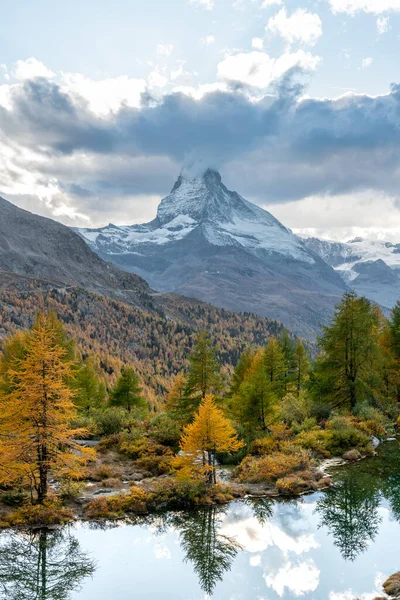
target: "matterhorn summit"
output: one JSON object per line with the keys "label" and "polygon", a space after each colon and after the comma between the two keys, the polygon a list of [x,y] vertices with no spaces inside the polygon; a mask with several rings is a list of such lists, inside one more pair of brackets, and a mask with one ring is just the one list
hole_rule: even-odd
{"label": "matterhorn summit", "polygon": [[[280,320],[292,329],[309,336],[331,312],[333,306],[346,287],[339,275],[302,241],[268,212],[246,200],[236,192],[228,190],[217,171],[208,169],[199,175],[181,173],[169,194],[161,200],[154,220],[146,224],[121,226],[111,225],[98,229],[79,229],[79,233],[100,256],[124,269],[142,275],[155,290],[176,292],[201,299],[231,310],[253,312]],[[299,303],[296,310],[292,304]]]}

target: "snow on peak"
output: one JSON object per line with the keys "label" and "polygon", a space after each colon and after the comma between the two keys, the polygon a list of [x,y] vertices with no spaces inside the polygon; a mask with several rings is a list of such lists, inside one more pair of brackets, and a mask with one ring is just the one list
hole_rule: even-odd
{"label": "snow on peak", "polygon": [[109,252],[118,253],[145,252],[145,246],[151,244],[161,245],[181,240],[196,230],[212,245],[242,247],[260,257],[272,252],[312,264],[315,260],[302,241],[268,212],[242,198],[238,193],[228,190],[222,181],[219,172],[208,168],[199,176],[193,176],[181,173],[173,187],[170,194],[161,200],[155,220],[147,224],[116,228],[111,226],[98,230],[81,230],[80,232],[92,246],[105,248],[107,246]]}

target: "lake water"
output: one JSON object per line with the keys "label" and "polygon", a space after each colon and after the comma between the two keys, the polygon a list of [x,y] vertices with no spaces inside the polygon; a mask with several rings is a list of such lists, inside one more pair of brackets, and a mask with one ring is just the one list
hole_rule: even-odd
{"label": "lake water", "polygon": [[26,534],[5,532],[0,535],[0,598],[6,600],[201,600],[211,597],[216,600],[270,600],[302,598],[306,600],[371,600],[382,593],[381,583],[390,575],[400,570],[400,450],[397,442],[382,444],[377,457],[337,471],[335,488],[327,492],[318,493],[288,502],[275,502],[267,500],[234,502],[225,507],[201,510],[195,513],[176,513],[152,517],[146,521],[101,528],[86,524],[75,525],[61,531]]}

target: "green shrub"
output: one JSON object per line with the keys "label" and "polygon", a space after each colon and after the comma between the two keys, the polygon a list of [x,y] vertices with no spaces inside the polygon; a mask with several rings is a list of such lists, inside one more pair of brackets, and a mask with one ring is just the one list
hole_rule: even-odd
{"label": "green shrub", "polygon": [[284,421],[291,425],[294,423],[300,423],[306,420],[310,415],[311,403],[302,393],[298,398],[294,393],[289,393],[283,398],[281,408],[281,415]]}
{"label": "green shrub", "polygon": [[104,410],[96,411],[93,415],[96,431],[99,436],[108,436],[119,433],[125,428],[127,427],[130,417],[125,409],[117,407],[109,407]]}
{"label": "green shrub", "polygon": [[207,487],[203,478],[192,478],[186,477],[182,478],[166,477],[161,480],[155,481],[152,487],[152,503],[154,508],[185,508],[190,507],[199,502],[200,498],[204,496],[207,491]]}
{"label": "green shrub", "polygon": [[149,428],[148,435],[158,443],[177,448],[179,446],[179,442],[181,435],[181,429],[177,421],[173,419],[166,413],[162,413],[151,419]]}
{"label": "green shrub", "polygon": [[13,507],[21,506],[25,502],[27,498],[26,493],[21,490],[17,490],[13,491],[9,491],[5,492],[0,495],[0,499],[5,505]]}

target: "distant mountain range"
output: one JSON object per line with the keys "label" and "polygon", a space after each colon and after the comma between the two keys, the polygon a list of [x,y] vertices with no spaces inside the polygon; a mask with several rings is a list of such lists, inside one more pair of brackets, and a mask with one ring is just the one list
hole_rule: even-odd
{"label": "distant mountain range", "polygon": [[191,296],[234,311],[252,312],[278,320],[293,331],[305,337],[313,337],[322,323],[326,323],[332,313],[333,308],[347,288],[346,283],[319,255],[269,213],[226,188],[217,172],[209,169],[198,177],[179,177],[170,194],[161,201],[155,219],[148,224],[125,226],[110,225],[99,229],[79,229],[79,233],[98,255],[122,269],[139,274],[155,289]]}
{"label": "distant mountain range", "polygon": [[346,243],[324,240],[311,237],[304,239],[304,243],[309,249],[317,254],[328,264],[334,268],[350,288],[387,308],[391,308],[400,297],[400,244],[376,240],[374,241],[361,238],[356,238]]}

